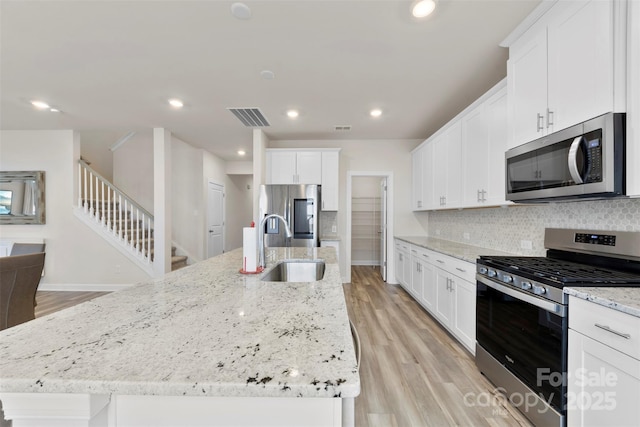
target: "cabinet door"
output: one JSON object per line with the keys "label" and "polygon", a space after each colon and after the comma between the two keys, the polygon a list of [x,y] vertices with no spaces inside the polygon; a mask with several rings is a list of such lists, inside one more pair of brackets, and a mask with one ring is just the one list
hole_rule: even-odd
{"label": "cabinet door", "polygon": [[509,119],[510,133],[509,148],[521,145],[544,135],[545,118],[547,103],[547,31],[541,30],[527,38],[520,40],[509,48],[510,58],[507,63],[508,75],[509,111]]}
{"label": "cabinet door", "polygon": [[431,206],[435,208],[442,208],[444,205],[444,199],[446,195],[447,159],[447,142],[443,135],[440,135],[431,142],[433,146],[433,169],[432,178],[433,188]]}
{"label": "cabinet door", "polygon": [[320,185],[322,181],[322,157],[321,152],[304,152],[296,152],[296,164],[297,184],[316,184]]}
{"label": "cabinet door", "polygon": [[267,151],[266,155],[267,161],[267,184],[295,184],[296,166],[296,151]]}
{"label": "cabinet door", "polygon": [[423,281],[422,286],[422,292],[420,300],[422,304],[427,310],[433,314],[436,314],[436,299],[437,295],[436,286],[437,281],[436,274],[436,268],[428,262],[422,261],[422,277]]}
{"label": "cabinet door", "polygon": [[554,18],[548,26],[548,97],[549,119],[546,125],[549,132],[560,130],[613,110],[614,85],[613,80],[614,58],[613,17],[613,1],[592,0],[577,2],[559,2],[554,8]]}
{"label": "cabinet door", "polygon": [[398,249],[398,247],[396,244],[395,255],[395,271],[396,279],[404,288],[404,267],[405,257],[402,251]]}
{"label": "cabinet door", "polygon": [[452,279],[455,283],[453,284],[454,292],[454,314],[453,331],[457,338],[475,355],[476,316],[476,285],[460,278],[455,277]]}
{"label": "cabinet door", "polygon": [[407,292],[412,293],[412,267],[411,256],[409,252],[404,252],[403,255],[404,260],[402,265],[403,269],[403,283],[404,287]]}
{"label": "cabinet door", "polygon": [[505,88],[486,101],[486,113],[488,136],[487,185],[485,189],[486,193],[483,194],[483,203],[489,205],[506,204],[505,196],[506,192],[505,184],[506,180],[506,171],[505,152],[507,148],[508,137],[507,128],[508,128],[507,117],[508,100],[506,88]]}
{"label": "cabinet door", "polygon": [[335,152],[322,152],[322,177],[321,181],[322,187],[321,191],[322,207],[322,211],[337,211],[339,206],[339,152]]}
{"label": "cabinet door", "polygon": [[411,292],[414,298],[418,301],[420,300],[420,295],[422,294],[423,276],[423,271],[422,264],[417,253],[417,252],[412,251],[411,260],[412,258],[412,267],[411,288]]}
{"label": "cabinet door", "polygon": [[421,210],[425,208],[426,204],[423,197],[423,184],[424,180],[423,176],[424,168],[424,153],[425,147],[423,146],[412,153],[412,210]]}
{"label": "cabinet door", "polygon": [[422,192],[423,208],[430,209],[437,207],[434,203],[434,166],[433,168],[434,160],[434,144],[430,142],[423,147],[422,160],[423,160],[422,183]]}
{"label": "cabinet door", "polygon": [[[484,193],[487,189],[488,174],[489,168],[488,158],[489,154],[488,121],[486,106],[482,104],[462,118],[463,158],[464,169],[463,172],[464,179],[463,186],[463,206],[468,207],[478,206],[482,204]],[[491,165],[492,169],[496,165]]]}
{"label": "cabinet door", "polygon": [[569,333],[568,360],[567,426],[636,426],[640,425],[640,360],[631,357],[571,329]]}
{"label": "cabinet door", "polygon": [[452,295],[452,282],[449,274],[440,268],[435,268],[436,272],[435,274],[436,282],[436,315],[444,326],[450,327],[452,323],[453,312]]}
{"label": "cabinet door", "polygon": [[457,207],[461,205],[462,189],[462,131],[461,122],[459,120],[451,126],[445,134],[447,158],[446,159],[446,182],[445,205],[448,208]]}

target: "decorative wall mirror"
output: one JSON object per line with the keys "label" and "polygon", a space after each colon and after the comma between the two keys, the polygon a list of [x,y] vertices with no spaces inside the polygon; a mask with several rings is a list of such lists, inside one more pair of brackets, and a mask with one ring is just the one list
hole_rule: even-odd
{"label": "decorative wall mirror", "polygon": [[45,224],[45,171],[0,171],[0,225],[5,224]]}

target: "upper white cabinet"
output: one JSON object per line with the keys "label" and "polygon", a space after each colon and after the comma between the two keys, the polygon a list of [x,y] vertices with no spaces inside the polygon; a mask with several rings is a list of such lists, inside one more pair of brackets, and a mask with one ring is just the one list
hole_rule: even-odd
{"label": "upper white cabinet", "polygon": [[505,172],[504,155],[507,143],[507,89],[503,82],[498,91],[467,114],[462,119],[463,183],[463,196],[462,207],[468,207],[487,206],[505,204]]}
{"label": "upper white cabinet", "polygon": [[627,195],[640,196],[640,79],[640,2],[636,1],[631,1],[628,5],[628,23],[629,27],[627,43],[628,60],[627,79],[627,134],[626,155]]}
{"label": "upper white cabinet", "polygon": [[510,131],[509,148],[514,147],[605,113],[612,111],[625,111],[625,63],[623,50],[626,24],[626,2],[616,1],[591,0],[587,1],[559,1],[522,35],[509,46],[508,76],[509,96],[509,123]]}
{"label": "upper white cabinet", "polygon": [[434,159],[432,171],[433,171],[433,196],[431,206],[446,208],[455,208],[459,206],[461,201],[461,188],[462,176],[460,168],[462,158],[461,153],[462,138],[460,121],[457,121],[452,124],[439,136],[432,142],[433,146],[433,155]]}
{"label": "upper white cabinet", "polygon": [[322,202],[321,209],[325,211],[337,211],[339,207],[339,149],[298,150],[288,149],[266,149],[266,184],[317,184],[322,185],[322,191],[321,198]]}
{"label": "upper white cabinet", "polygon": [[267,164],[267,184],[322,184],[322,154],[318,151],[303,151],[283,150],[277,149],[275,150],[267,150],[266,156]]}
{"label": "upper white cabinet", "polygon": [[412,156],[413,177],[412,200],[412,210],[446,209],[487,206],[505,205],[505,152],[507,144],[507,93],[506,80],[503,80],[461,113],[443,128],[413,151]]}
{"label": "upper white cabinet", "polygon": [[322,157],[322,176],[321,180],[322,188],[322,204],[321,209],[324,211],[337,211],[339,206],[339,150],[333,151],[324,151],[321,153]]}

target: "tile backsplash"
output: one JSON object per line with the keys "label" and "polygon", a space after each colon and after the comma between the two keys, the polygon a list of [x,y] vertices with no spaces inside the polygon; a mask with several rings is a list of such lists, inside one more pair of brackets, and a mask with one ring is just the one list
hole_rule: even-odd
{"label": "tile backsplash", "polygon": [[[428,212],[428,235],[430,236],[517,254],[530,255],[544,255],[544,229],[549,227],[554,228],[569,228],[597,230],[640,231],[640,199],[611,199],[607,200],[554,203],[542,205],[517,205],[505,207],[451,211]],[[532,249],[526,249],[530,241]]]}
{"label": "tile backsplash", "polygon": [[[321,211],[319,215],[319,236],[331,236],[337,234],[337,211]],[[336,232],[332,231],[333,227],[336,227]]]}

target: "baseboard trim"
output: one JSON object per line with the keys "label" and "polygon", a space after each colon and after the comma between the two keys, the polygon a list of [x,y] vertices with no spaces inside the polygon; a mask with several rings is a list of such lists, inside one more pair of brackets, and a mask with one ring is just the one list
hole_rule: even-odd
{"label": "baseboard trim", "polygon": [[64,291],[87,292],[109,292],[121,290],[131,287],[134,284],[67,284],[45,283],[41,283],[38,287],[38,291]]}

